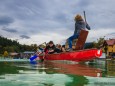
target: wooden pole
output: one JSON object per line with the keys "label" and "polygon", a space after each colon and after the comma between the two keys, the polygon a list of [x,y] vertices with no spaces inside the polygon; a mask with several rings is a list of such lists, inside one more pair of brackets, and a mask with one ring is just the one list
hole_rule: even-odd
{"label": "wooden pole", "polygon": [[85,22],[88,22],[86,20],[86,16],[85,11],[83,11],[84,15]]}

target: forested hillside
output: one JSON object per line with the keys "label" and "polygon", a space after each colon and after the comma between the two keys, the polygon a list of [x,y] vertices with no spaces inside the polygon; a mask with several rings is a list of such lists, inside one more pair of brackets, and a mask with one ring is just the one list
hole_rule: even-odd
{"label": "forested hillside", "polygon": [[37,47],[37,45],[36,44],[28,45],[23,45],[18,42],[14,40],[13,40],[0,36],[0,52],[2,55],[4,51],[13,52],[17,52],[30,51],[35,51]]}

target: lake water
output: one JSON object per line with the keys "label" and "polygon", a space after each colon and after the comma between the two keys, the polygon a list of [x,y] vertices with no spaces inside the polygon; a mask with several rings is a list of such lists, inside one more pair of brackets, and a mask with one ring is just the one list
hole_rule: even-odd
{"label": "lake water", "polygon": [[17,62],[9,61],[1,61],[0,64],[0,86],[115,86],[115,63],[114,61],[110,62],[107,62],[107,64],[101,64],[91,63],[83,64],[79,64],[75,62],[61,61],[56,61],[38,62],[34,62],[30,63],[29,61],[21,61]]}

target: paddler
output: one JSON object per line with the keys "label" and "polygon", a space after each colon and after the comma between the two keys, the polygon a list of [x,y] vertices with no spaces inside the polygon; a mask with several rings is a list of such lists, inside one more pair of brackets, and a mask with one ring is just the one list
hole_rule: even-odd
{"label": "paddler", "polygon": [[54,41],[50,41],[46,47],[44,51],[46,53],[51,54],[55,53],[56,48],[53,42]]}
{"label": "paddler", "polygon": [[72,51],[72,40],[77,39],[79,36],[80,32],[82,29],[86,29],[86,27],[89,31],[90,29],[90,27],[87,22],[85,22],[80,14],[78,14],[76,15],[74,21],[75,19],[75,27],[74,34],[68,38],[69,49],[68,47],[67,51]]}

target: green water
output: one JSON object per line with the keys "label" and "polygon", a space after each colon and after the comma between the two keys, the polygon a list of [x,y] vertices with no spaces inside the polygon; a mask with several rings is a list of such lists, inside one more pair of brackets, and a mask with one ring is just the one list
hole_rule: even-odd
{"label": "green water", "polygon": [[72,62],[68,62],[64,61],[60,62],[42,62],[32,63],[25,61],[27,62],[10,62],[4,61],[6,62],[0,62],[0,86],[115,86],[115,76],[114,68],[110,69],[109,70],[107,65],[87,64],[79,64]]}

